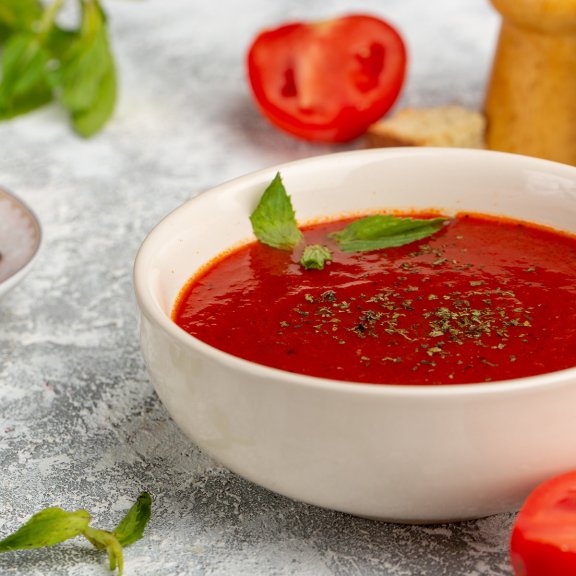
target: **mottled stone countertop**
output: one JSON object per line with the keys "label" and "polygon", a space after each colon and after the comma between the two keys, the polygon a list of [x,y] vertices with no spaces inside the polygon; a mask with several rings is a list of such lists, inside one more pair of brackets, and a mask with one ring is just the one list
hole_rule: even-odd
{"label": "mottled stone countertop", "polygon": [[[499,18],[486,0],[362,0],[207,1],[177,0],[111,1],[106,3],[121,83],[121,96],[114,119],[100,135],[86,142],[72,134],[60,109],[53,106],[0,125],[0,185],[14,192],[33,208],[42,222],[45,244],[39,261],[27,279],[0,301],[0,535],[8,534],[35,511],[47,506],[89,509],[98,527],[112,527],[142,489],[154,493],[154,513],[144,538],[125,550],[125,575],[355,575],[498,576],[511,574],[507,556],[507,543],[513,516],[508,514],[452,525],[426,526],[394,525],[365,520],[295,502],[261,488],[225,470],[188,441],[176,427],[157,398],[146,373],[139,348],[137,315],[131,275],[135,254],[145,235],[163,216],[189,198],[225,180],[278,163],[346,148],[313,145],[291,139],[268,125],[252,105],[245,78],[244,53],[257,30],[291,19],[320,18],[360,11],[382,15],[398,25],[407,40],[410,56],[409,77],[398,106],[457,103],[480,108],[496,37]],[[106,558],[80,539],[48,549],[0,555],[0,575],[109,575]]]}

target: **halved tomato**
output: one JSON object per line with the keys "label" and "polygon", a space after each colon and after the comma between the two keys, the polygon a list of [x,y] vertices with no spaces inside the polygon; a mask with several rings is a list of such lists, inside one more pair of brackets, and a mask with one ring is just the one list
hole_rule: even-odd
{"label": "halved tomato", "polygon": [[510,547],[512,565],[517,576],[576,576],[576,470],[561,475],[544,482],[529,495],[518,515],[513,528]]}
{"label": "halved tomato", "polygon": [[259,34],[250,47],[247,59],[249,80],[255,100],[261,111],[274,125],[293,135],[310,141],[329,142],[342,142],[354,139],[364,133],[368,126],[380,119],[391,107],[398,97],[404,81],[407,57],[403,39],[392,25],[376,17],[365,15],[351,15],[326,21],[310,23],[291,23]]}

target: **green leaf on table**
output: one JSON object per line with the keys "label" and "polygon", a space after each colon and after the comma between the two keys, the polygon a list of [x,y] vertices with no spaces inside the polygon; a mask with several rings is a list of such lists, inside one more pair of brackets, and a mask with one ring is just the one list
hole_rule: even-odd
{"label": "green leaf on table", "polygon": [[100,131],[112,115],[115,107],[117,95],[117,86],[115,69],[112,66],[103,77],[97,91],[95,100],[91,106],[85,109],[73,112],[72,117],[73,126],[79,134],[85,137],[89,137]]}
{"label": "green leaf on table", "polygon": [[23,32],[12,36],[5,45],[2,54],[2,73],[0,85],[0,119],[8,119],[35,109],[51,101],[52,97],[52,89],[48,80],[47,71],[47,66],[51,56],[41,41],[39,36],[33,33]]}
{"label": "green leaf on table", "polygon": [[326,262],[332,260],[332,255],[329,249],[324,246],[316,244],[317,245],[312,245],[306,246],[300,260],[300,264],[307,270],[313,269],[320,270],[324,269]]}
{"label": "green leaf on table", "polygon": [[279,172],[264,192],[256,208],[250,217],[254,233],[259,241],[272,247],[290,251],[302,240],[303,236],[297,225],[294,210],[289,196],[286,191]]}
{"label": "green leaf on table", "polygon": [[15,31],[32,31],[35,24],[41,19],[43,12],[43,7],[39,0],[0,0],[0,43],[4,42],[7,38],[9,34]]}
{"label": "green leaf on table", "polygon": [[51,546],[75,537],[82,535],[99,550],[104,550],[108,553],[110,570],[118,570],[118,576],[122,576],[123,568],[123,547],[128,545],[140,539],[151,516],[151,496],[146,492],[142,492],[137,500],[113,532],[90,527],[91,515],[85,510],[79,510],[75,512],[68,512],[60,508],[48,508],[34,515],[21,527],[17,531],[0,541],[0,553],[4,552]]}
{"label": "green leaf on table", "polygon": [[132,506],[113,532],[88,527],[82,534],[98,549],[104,549],[108,552],[110,570],[114,570],[118,568],[119,576],[122,576],[123,568],[123,548],[142,538],[144,530],[150,519],[151,515],[151,508],[152,500],[150,494],[146,492],[142,492],[133,506]]}
{"label": "green leaf on table", "polygon": [[[54,24],[49,30],[46,35],[46,46],[52,56],[58,64],[58,66],[61,61],[66,59],[78,41],[80,36],[78,30],[67,29],[63,28],[56,24]],[[54,80],[52,70],[49,76],[51,81]]]}
{"label": "green leaf on table", "polygon": [[130,509],[122,520],[114,530],[113,533],[116,537],[122,546],[126,546],[142,538],[144,530],[151,516],[151,510],[152,500],[150,494],[146,492],[142,492],[135,503]]}
{"label": "green leaf on table", "polygon": [[0,542],[0,552],[4,552],[49,546],[54,545],[82,534],[88,526],[91,518],[90,514],[84,510],[69,512],[57,507],[45,509],[32,516],[23,526]]}
{"label": "green leaf on table", "polygon": [[119,576],[122,576],[124,562],[123,561],[123,554],[122,547],[115,535],[107,531],[87,527],[83,533],[83,534],[98,550],[107,550],[109,561],[109,568],[112,571],[118,568]]}
{"label": "green leaf on table", "polygon": [[89,137],[99,131],[111,117],[115,107],[117,96],[117,83],[116,70],[109,42],[105,14],[97,0],[88,0],[82,3],[82,14],[79,32],[72,34],[59,30],[53,38],[54,47],[60,51],[60,65],[49,73],[51,82],[59,94],[59,100],[70,113],[74,128],[82,136]]}
{"label": "green leaf on table", "polygon": [[99,0],[83,0],[79,2],[81,9],[80,20],[77,29],[65,29],[56,24],[56,18],[63,4],[63,0],[50,0],[44,8],[41,0],[0,0],[0,44],[2,48],[2,70],[0,74],[0,121],[31,111],[53,100],[55,95],[63,106],[68,110],[74,128],[78,134],[88,137],[96,133],[108,122],[114,111],[117,98],[117,74],[108,36],[106,16]]}
{"label": "green leaf on table", "polygon": [[122,549],[143,537],[144,530],[150,519],[152,500],[150,494],[146,492],[142,492],[135,503],[130,509],[115,529],[111,532],[96,529],[89,527],[84,531],[84,536],[98,549],[106,549],[109,559],[110,570],[114,570],[118,567],[119,575],[122,576],[123,566],[123,554]]}
{"label": "green leaf on table", "polygon": [[447,221],[445,218],[420,219],[390,215],[370,215],[353,222],[340,231],[331,233],[330,237],[337,241],[344,252],[369,251],[401,246],[427,237],[439,231]]}

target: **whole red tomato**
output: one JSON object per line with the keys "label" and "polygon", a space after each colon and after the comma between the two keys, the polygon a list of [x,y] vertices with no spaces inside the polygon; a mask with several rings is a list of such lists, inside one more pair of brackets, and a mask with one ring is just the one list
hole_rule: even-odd
{"label": "whole red tomato", "polygon": [[536,488],[529,496],[518,514],[513,530],[510,544],[511,560],[516,576],[576,576],[576,470],[559,476],[545,482]]}
{"label": "whole red tomato", "polygon": [[391,107],[398,97],[404,81],[406,66],[406,49],[402,38],[396,29],[383,20],[367,15],[350,15],[326,21],[310,23],[293,23],[260,33],[250,47],[247,60],[249,80],[255,100],[261,111],[274,125],[293,135],[310,141],[329,142],[343,142],[356,138],[365,132],[369,125],[380,119]]}

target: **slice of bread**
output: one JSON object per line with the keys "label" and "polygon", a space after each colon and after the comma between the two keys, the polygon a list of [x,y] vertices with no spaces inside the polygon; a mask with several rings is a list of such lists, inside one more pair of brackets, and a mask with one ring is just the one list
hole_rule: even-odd
{"label": "slice of bread", "polygon": [[479,112],[459,106],[452,105],[429,108],[407,108],[399,111],[389,118],[384,119],[372,125],[366,133],[366,143],[370,147],[421,146],[479,148],[485,147],[484,140],[486,122],[484,116]]}

